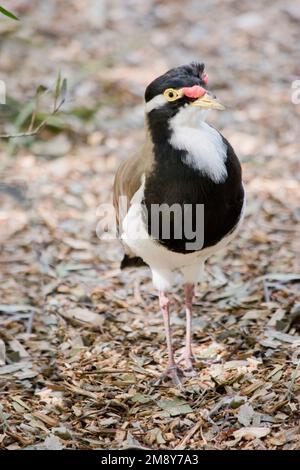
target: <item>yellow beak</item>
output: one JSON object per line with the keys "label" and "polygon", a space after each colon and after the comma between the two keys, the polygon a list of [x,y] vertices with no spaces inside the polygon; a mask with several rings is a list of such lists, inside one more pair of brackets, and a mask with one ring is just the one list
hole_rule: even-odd
{"label": "yellow beak", "polygon": [[213,98],[210,94],[206,93],[204,95],[191,103],[191,105],[200,107],[204,109],[209,109],[224,110],[225,108],[217,99]]}

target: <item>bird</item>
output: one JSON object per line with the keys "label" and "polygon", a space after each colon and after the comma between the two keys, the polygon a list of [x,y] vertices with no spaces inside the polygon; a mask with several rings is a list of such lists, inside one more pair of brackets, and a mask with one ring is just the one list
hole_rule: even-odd
{"label": "bird", "polygon": [[[208,86],[208,76],[203,62],[196,61],[169,70],[152,81],[145,89],[145,134],[143,143],[136,153],[123,161],[116,172],[113,190],[113,202],[116,216],[117,232],[124,248],[124,254],[120,268],[147,266],[151,269],[153,285],[158,291],[159,303],[163,318],[168,354],[168,364],[156,384],[171,382],[181,387],[183,376],[195,375],[195,358],[192,346],[192,306],[196,284],[201,281],[206,260],[229,243],[236,235],[242,222],[245,205],[245,195],[240,162],[229,142],[218,130],[205,121],[210,110],[224,110],[223,106]],[[185,299],[186,329],[184,350],[179,359],[175,360],[170,321],[170,307],[173,286],[182,286]]]}

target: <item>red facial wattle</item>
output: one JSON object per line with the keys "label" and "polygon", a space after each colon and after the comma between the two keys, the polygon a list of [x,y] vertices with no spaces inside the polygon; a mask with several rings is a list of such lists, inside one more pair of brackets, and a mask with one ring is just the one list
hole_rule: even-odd
{"label": "red facial wattle", "polygon": [[182,88],[182,92],[184,96],[186,96],[190,98],[194,98],[196,99],[202,97],[206,92],[206,91],[203,87],[196,85],[195,85],[191,87],[186,87]]}
{"label": "red facial wattle", "polygon": [[202,81],[206,84],[208,83],[208,74],[207,73],[203,73],[202,78],[201,76]]}

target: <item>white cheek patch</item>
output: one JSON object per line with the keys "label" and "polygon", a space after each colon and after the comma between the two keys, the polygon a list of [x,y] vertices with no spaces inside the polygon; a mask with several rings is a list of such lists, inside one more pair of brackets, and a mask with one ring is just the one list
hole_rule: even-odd
{"label": "white cheek patch", "polygon": [[187,151],[187,155],[184,162],[195,169],[200,171],[209,177],[216,183],[221,183],[225,181],[227,177],[227,172],[225,163],[227,156],[227,147],[224,143],[219,133],[213,128],[204,122],[202,113],[197,108],[188,106],[181,109],[170,121],[170,127],[172,131],[170,142],[174,148]]}
{"label": "white cheek patch", "polygon": [[161,94],[156,96],[146,103],[145,108],[146,113],[150,113],[153,109],[156,109],[161,107],[167,103],[167,101],[163,94]]}

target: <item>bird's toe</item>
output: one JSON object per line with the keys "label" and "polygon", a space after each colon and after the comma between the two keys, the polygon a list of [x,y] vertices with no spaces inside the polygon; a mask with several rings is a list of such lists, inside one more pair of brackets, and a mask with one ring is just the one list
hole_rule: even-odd
{"label": "bird's toe", "polygon": [[192,354],[188,354],[184,353],[179,357],[178,362],[179,363],[184,363],[185,369],[184,375],[189,376],[196,376],[197,374],[196,370],[194,368],[196,361],[195,357]]}
{"label": "bird's toe", "polygon": [[182,379],[184,375],[181,369],[176,365],[172,366],[169,366],[154,383],[153,385],[158,386],[171,379],[174,385],[181,388],[182,386]]}

